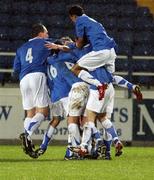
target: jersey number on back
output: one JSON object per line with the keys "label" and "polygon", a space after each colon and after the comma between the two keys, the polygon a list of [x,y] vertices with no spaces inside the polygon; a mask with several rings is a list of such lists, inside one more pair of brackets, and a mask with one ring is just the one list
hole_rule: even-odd
{"label": "jersey number on back", "polygon": [[28,48],[26,55],[26,61],[29,61],[27,62],[32,63],[33,58],[32,53],[32,48]]}
{"label": "jersey number on back", "polygon": [[74,63],[69,62],[65,62],[66,65],[69,70],[74,66]]}
{"label": "jersey number on back", "polygon": [[57,70],[54,66],[50,65],[50,67],[48,69],[48,75],[51,80],[53,79],[51,78],[56,78],[57,74]]}

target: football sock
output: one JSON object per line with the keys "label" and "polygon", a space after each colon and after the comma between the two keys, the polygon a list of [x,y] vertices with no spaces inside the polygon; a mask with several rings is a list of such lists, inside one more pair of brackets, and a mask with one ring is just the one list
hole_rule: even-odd
{"label": "football sock", "polygon": [[36,129],[37,130],[40,125],[45,118],[43,114],[41,113],[36,113],[36,115],[32,118],[28,128],[27,132],[29,135],[30,138]]}
{"label": "football sock", "polygon": [[79,78],[88,83],[97,87],[102,84],[100,83],[101,82],[96,79],[94,79],[94,77],[90,74],[88,74],[90,73],[84,70],[81,70],[79,74],[78,75]]}
{"label": "football sock", "polygon": [[27,117],[26,117],[24,121],[24,128],[25,132],[27,132],[30,122],[31,124],[31,119],[33,118]]}
{"label": "football sock", "polygon": [[47,131],[44,135],[43,141],[40,147],[42,149],[47,149],[47,147],[53,135],[55,127],[54,129],[54,127],[50,125]]}
{"label": "football sock", "polygon": [[117,85],[124,88],[128,88],[130,90],[134,89],[133,88],[133,84],[127,81],[127,80],[120,76],[115,75],[114,77],[113,75],[113,82]]}
{"label": "football sock", "polygon": [[102,125],[105,129],[107,133],[111,134],[113,140],[118,139],[118,136],[116,131],[112,123],[109,119],[106,119],[106,120],[102,122]]}
{"label": "football sock", "polygon": [[80,134],[78,125],[74,123],[70,123],[68,126],[68,144],[73,146],[74,147],[78,146],[80,143]]}
{"label": "football sock", "polygon": [[92,130],[95,126],[94,122],[89,122],[85,123],[83,131],[82,140],[81,147],[84,146],[82,147],[88,146],[88,145],[91,140],[92,134]]}
{"label": "football sock", "polygon": [[102,140],[100,134],[100,133],[96,127],[94,126],[92,129],[92,137],[97,141],[95,142]]}
{"label": "football sock", "polygon": [[106,151],[110,152],[112,141],[111,139],[110,141],[104,140],[104,143],[106,147]]}

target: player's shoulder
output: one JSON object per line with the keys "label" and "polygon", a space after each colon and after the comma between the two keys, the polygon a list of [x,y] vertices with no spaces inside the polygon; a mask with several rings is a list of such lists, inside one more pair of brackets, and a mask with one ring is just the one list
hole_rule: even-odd
{"label": "player's shoulder", "polygon": [[31,38],[33,39],[29,39],[25,44],[25,45],[28,44],[26,45],[31,44],[36,44],[41,43],[52,42],[52,40],[48,38]]}
{"label": "player's shoulder", "polygon": [[78,17],[76,21],[77,24],[85,21],[89,18],[86,14],[81,15],[83,16],[78,16]]}
{"label": "player's shoulder", "polygon": [[57,59],[57,54],[52,54],[54,55],[50,55],[47,59],[47,63],[51,65],[55,64]]}
{"label": "player's shoulder", "polygon": [[42,49],[43,48],[44,49],[45,48],[45,44],[47,40],[48,39],[40,38],[35,38],[28,40],[23,46],[23,48],[29,48],[38,49]]}
{"label": "player's shoulder", "polygon": [[17,52],[21,52],[24,48],[25,49],[26,46],[27,48],[27,43],[29,42],[27,42],[23,43],[20,47],[17,48]]}

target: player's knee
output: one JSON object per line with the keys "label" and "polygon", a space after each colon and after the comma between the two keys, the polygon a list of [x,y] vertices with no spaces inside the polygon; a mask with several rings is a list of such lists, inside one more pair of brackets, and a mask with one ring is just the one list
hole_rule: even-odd
{"label": "player's knee", "polygon": [[38,113],[40,113],[44,115],[44,117],[47,117],[49,113],[49,107],[46,107],[42,108],[37,108],[36,111]]}

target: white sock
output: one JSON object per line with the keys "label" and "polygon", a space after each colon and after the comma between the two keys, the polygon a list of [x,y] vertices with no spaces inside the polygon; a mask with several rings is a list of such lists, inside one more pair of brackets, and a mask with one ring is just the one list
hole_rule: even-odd
{"label": "white sock", "polygon": [[111,121],[108,119],[106,119],[106,120],[102,122],[102,126],[106,129],[104,130],[111,135],[113,140],[116,141],[114,140],[118,140],[118,136],[116,130],[113,125]]}
{"label": "white sock", "polygon": [[47,149],[47,147],[52,138],[54,131],[55,128],[51,125],[49,124],[48,128],[45,134],[44,135],[42,143],[40,147],[40,148],[45,149]]}
{"label": "white sock", "polygon": [[84,70],[81,70],[79,74],[78,75],[79,78],[88,83],[97,87],[102,84],[100,83],[101,82],[96,79],[94,79],[94,77],[90,74],[88,74],[90,73]]}
{"label": "white sock", "polygon": [[29,124],[31,123],[31,119],[33,118],[27,117],[26,117],[24,121],[24,130],[28,131]]}
{"label": "white sock", "polygon": [[93,134],[97,133],[98,131],[98,130],[95,125],[93,128]]}
{"label": "white sock", "polygon": [[69,133],[68,138],[68,143],[72,145],[74,147],[78,146],[80,143],[80,136],[79,129],[78,125],[74,123],[70,123],[68,126],[68,135]]}
{"label": "white sock", "polygon": [[90,142],[92,134],[92,130],[95,125],[93,122],[88,122],[86,123],[85,123],[83,131],[82,140],[81,146],[84,146],[82,147],[87,146],[88,146],[88,145]]}
{"label": "white sock", "polygon": [[97,134],[97,139],[95,135],[95,141],[97,142],[102,140],[100,136],[100,133],[96,127],[95,125],[93,128],[92,126],[92,135]]}
{"label": "white sock", "polygon": [[30,137],[31,137],[35,130],[37,130],[40,125],[45,118],[43,114],[41,113],[36,113],[36,115],[32,118],[28,128],[28,131],[27,131]]}
{"label": "white sock", "polygon": [[55,128],[54,127],[50,125],[47,131],[47,133],[46,133],[49,138],[52,138]]}

